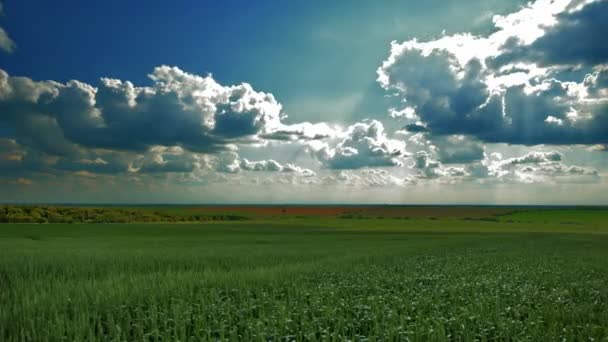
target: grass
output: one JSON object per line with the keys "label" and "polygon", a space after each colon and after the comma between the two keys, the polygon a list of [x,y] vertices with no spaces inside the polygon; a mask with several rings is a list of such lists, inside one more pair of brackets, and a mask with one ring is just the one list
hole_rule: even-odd
{"label": "grass", "polygon": [[608,340],[608,212],[604,210],[550,210],[522,210],[491,217],[496,220],[482,220],[437,214],[438,219],[423,218],[343,219],[333,217],[281,218],[261,218],[238,222],[217,222],[185,224],[0,224],[0,341],[90,340],[113,341],[285,340],[340,341],[346,340],[373,341],[411,340],[416,341],[473,340]]}

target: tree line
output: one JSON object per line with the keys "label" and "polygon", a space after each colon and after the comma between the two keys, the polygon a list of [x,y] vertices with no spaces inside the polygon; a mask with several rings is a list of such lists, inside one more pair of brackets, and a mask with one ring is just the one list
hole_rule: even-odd
{"label": "tree line", "polygon": [[118,223],[149,222],[192,222],[215,221],[232,221],[248,219],[244,216],[229,214],[207,214],[203,215],[192,210],[173,210],[150,208],[82,207],[36,206],[27,206],[5,205],[0,207],[0,223]]}

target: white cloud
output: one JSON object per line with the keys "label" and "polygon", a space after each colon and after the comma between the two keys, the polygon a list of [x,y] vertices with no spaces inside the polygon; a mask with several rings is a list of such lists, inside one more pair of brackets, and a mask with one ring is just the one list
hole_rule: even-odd
{"label": "white cloud", "polygon": [[216,160],[216,170],[225,173],[238,173],[242,171],[273,172],[277,172],[305,177],[312,177],[317,175],[313,170],[303,168],[290,163],[283,165],[272,159],[267,160],[251,161],[245,158],[240,158],[236,152],[227,152],[219,155]]}
{"label": "white cloud", "polygon": [[557,162],[562,160],[563,155],[557,151],[543,152],[532,151],[521,157],[513,158],[502,160],[498,163],[498,167],[502,168],[513,165],[528,164],[535,164],[547,162]]}
{"label": "white cloud", "polygon": [[343,139],[337,143],[335,147],[331,147],[328,143],[311,143],[309,146],[316,158],[326,167],[330,169],[356,169],[368,167],[402,166],[401,158],[405,155],[405,142],[398,140],[388,138],[384,131],[384,127],[380,121],[373,120],[368,123],[364,122],[356,123],[348,128]]}
{"label": "white cloud", "polygon": [[[502,142],[528,145],[543,144],[589,144],[606,143],[608,135],[608,84],[605,80],[603,63],[608,62],[608,51],[601,42],[601,33],[608,32],[608,26],[597,15],[608,8],[608,1],[538,0],[509,15],[493,17],[495,32],[487,36],[476,36],[468,33],[443,36],[438,39],[423,42],[413,39],[402,43],[392,42],[389,56],[377,70],[379,84],[389,91],[395,91],[403,97],[404,109],[394,109],[389,112],[394,117],[404,117],[406,112],[416,114],[420,123],[411,128],[425,127],[433,135],[448,135],[459,134],[473,136],[485,142]],[[580,82],[571,81],[576,75],[568,72],[574,68],[592,71]]]}
{"label": "white cloud", "polygon": [[431,181],[435,180],[441,183],[475,182],[488,183],[564,183],[597,182],[600,178],[599,173],[595,169],[563,164],[563,155],[556,151],[543,152],[539,151],[532,151],[520,157],[503,159],[501,155],[497,153],[486,155],[484,159],[478,162],[467,164],[463,166],[456,166],[446,167],[438,161],[433,159],[430,153],[423,151],[419,151],[414,155],[411,167],[416,172],[416,177],[422,180]]}
{"label": "white cloud", "polygon": [[563,156],[560,152],[554,151],[543,152],[539,151],[532,151],[520,157],[504,159],[495,159],[489,163],[490,174],[500,180],[509,182],[536,183],[567,182],[571,183],[582,182],[594,182],[599,180],[599,175],[597,170],[573,165],[567,165],[563,163]]}
{"label": "white cloud", "polygon": [[401,178],[394,175],[389,171],[385,169],[380,169],[366,168],[368,169],[352,170],[345,170],[335,171],[322,179],[321,184],[326,185],[337,185],[357,188],[380,187],[403,187],[415,183],[414,179],[407,177]]}

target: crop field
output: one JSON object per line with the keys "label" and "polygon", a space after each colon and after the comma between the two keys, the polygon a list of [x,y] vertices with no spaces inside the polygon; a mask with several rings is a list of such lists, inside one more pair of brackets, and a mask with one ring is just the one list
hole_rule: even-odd
{"label": "crop field", "polygon": [[[202,222],[122,223],[0,224],[0,341],[205,341],[209,340],[274,341],[481,341],[500,340],[537,341],[608,341],[608,208],[400,207],[282,207],[230,207],[168,208],[161,212],[179,212],[180,217],[197,218]],[[197,215],[244,218],[237,221],[207,220]]]}

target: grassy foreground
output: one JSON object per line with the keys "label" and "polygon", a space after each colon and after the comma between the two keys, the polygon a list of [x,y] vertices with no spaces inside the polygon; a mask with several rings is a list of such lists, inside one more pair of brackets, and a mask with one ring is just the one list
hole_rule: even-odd
{"label": "grassy foreground", "polygon": [[180,224],[0,224],[0,341],[88,340],[119,341],[279,340],[318,341],[368,340],[372,341],[517,340],[608,340],[608,212],[604,210],[521,211],[483,219],[455,217],[373,218],[304,217],[256,218],[245,221]]}

